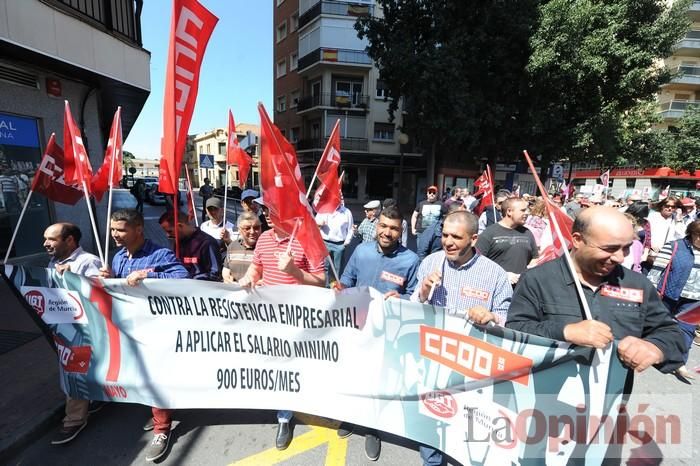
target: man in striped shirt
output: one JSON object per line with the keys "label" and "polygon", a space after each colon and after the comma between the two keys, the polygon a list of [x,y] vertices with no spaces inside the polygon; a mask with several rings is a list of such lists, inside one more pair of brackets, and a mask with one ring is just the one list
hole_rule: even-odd
{"label": "man in striped shirt", "polygon": [[[245,275],[239,281],[240,287],[250,287],[263,285],[300,284],[324,287],[325,283],[324,261],[312,261],[306,255],[302,246],[296,238],[292,238],[285,232],[275,226],[269,215],[269,210],[264,202],[264,198],[260,197],[254,201],[261,205],[267,222],[273,229],[263,232],[260,236],[256,245],[252,263]],[[276,437],[276,447],[280,450],[286,449],[292,441],[292,434],[289,424],[293,416],[293,412],[286,410],[278,411],[278,429]]]}
{"label": "man in striped shirt", "polygon": [[[478,220],[476,216],[466,211],[455,211],[445,217],[442,233],[442,250],[428,256],[421,264],[418,270],[418,285],[410,300],[445,307],[448,313],[463,316],[479,324],[485,324],[493,320],[505,325],[512,294],[512,289],[506,272],[497,264],[478,253],[474,246],[477,240]],[[444,458],[441,452],[430,447],[420,446],[420,454],[426,466],[435,466],[444,464]]]}

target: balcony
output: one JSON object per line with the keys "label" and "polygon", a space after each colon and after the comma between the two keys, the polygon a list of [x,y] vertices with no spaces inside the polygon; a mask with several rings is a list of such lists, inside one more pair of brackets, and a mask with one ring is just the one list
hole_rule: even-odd
{"label": "balcony", "polygon": [[671,70],[674,76],[669,84],[677,85],[681,85],[692,89],[696,87],[700,86],[700,66],[686,65],[680,65]]}
{"label": "balcony", "polygon": [[693,1],[689,8],[688,13],[692,21],[696,22],[700,22],[700,1]]}
{"label": "balcony", "polygon": [[368,95],[355,94],[351,96],[338,93],[322,93],[318,95],[306,96],[300,99],[297,108],[297,114],[315,107],[327,107],[345,109],[364,111],[366,112],[368,107],[369,99]]}
{"label": "balcony", "polygon": [[303,28],[307,24],[311,22],[322,14],[357,17],[366,16],[372,16],[375,7],[372,5],[347,2],[325,1],[320,1],[303,13],[299,18],[299,28]]}
{"label": "balcony", "polygon": [[686,36],[677,43],[674,49],[674,55],[677,55],[693,57],[700,57],[700,31],[694,30],[690,30],[686,35]]}
{"label": "balcony", "polygon": [[[341,138],[340,143],[341,151],[347,151],[354,152],[358,151],[363,152],[368,152],[368,140],[364,138]],[[323,150],[328,142],[328,137],[318,138],[302,139],[297,142],[296,147],[298,151],[307,150],[315,150],[313,149]]]}
{"label": "balcony", "polygon": [[659,104],[660,110],[660,114],[664,119],[668,120],[672,119],[673,120],[681,118],[684,114],[687,109],[692,106],[700,106],[700,101],[688,100],[673,100],[669,101],[663,102]]}
{"label": "balcony", "polygon": [[299,58],[298,63],[298,71],[300,74],[303,70],[321,62],[343,65],[358,66],[365,68],[371,68],[373,62],[366,51],[345,49],[323,48],[319,48],[304,56]]}

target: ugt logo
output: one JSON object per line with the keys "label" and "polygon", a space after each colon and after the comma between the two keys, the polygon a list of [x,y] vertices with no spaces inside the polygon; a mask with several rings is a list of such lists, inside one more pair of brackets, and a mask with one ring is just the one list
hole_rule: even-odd
{"label": "ugt logo", "polygon": [[37,313],[41,317],[45,310],[45,299],[43,295],[39,290],[33,290],[28,292],[23,296],[28,303]]}

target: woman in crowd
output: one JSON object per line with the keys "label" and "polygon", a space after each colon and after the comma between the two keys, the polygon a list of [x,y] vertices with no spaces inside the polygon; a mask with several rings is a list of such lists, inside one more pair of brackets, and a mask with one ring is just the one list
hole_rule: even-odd
{"label": "woman in crowd", "polygon": [[682,238],[682,234],[677,234],[675,227],[675,215],[676,209],[680,208],[680,204],[677,198],[673,196],[669,196],[655,204],[648,216],[648,220],[650,225],[651,241],[651,250],[649,254],[649,258],[653,264],[653,259],[667,242]]}
{"label": "woman in crowd", "polygon": [[547,228],[547,214],[545,202],[542,198],[538,197],[534,202],[530,204],[530,211],[524,226],[531,231],[535,239],[538,248],[540,247],[542,235]]}
{"label": "woman in crowd", "polygon": [[[648,276],[651,282],[655,284],[663,301],[673,316],[676,316],[699,305],[700,305],[700,219],[689,224],[684,238],[669,242],[660,251]],[[687,363],[688,353],[692,344],[695,333],[696,326],[682,321],[678,321],[679,326],[686,340],[686,349],[685,358]],[[677,371],[686,378],[693,378],[684,366]]]}
{"label": "woman in crowd", "polygon": [[637,236],[643,247],[643,251],[641,261],[641,272],[646,275],[654,264],[647,258],[651,250],[651,227],[649,221],[647,220],[650,210],[648,204],[642,201],[636,201],[628,206],[625,213],[635,218],[635,229]]}

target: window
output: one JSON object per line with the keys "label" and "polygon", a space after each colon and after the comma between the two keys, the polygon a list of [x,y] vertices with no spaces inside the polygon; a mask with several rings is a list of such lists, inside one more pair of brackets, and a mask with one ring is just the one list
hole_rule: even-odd
{"label": "window", "polygon": [[286,59],[281,59],[277,64],[277,72],[276,77],[278,78],[282,77],[286,75]]}
{"label": "window", "polygon": [[300,132],[300,128],[298,127],[292,127],[290,131],[290,136],[289,141],[295,144],[298,140]]}
{"label": "window", "polygon": [[374,140],[389,141],[393,142],[394,138],[394,125],[389,123],[378,123],[374,122]]}
{"label": "window", "polygon": [[296,108],[298,105],[300,94],[298,90],[290,92],[290,108]]}
{"label": "window", "polygon": [[207,149],[206,153],[208,154],[211,154],[211,145],[209,144],[206,145],[206,151]]}
{"label": "window", "polygon": [[222,142],[220,142],[218,143],[219,155],[226,155],[226,143]]}
{"label": "window", "polygon": [[335,96],[334,97],[334,105],[342,107],[349,106],[356,106],[360,103],[362,92],[362,81],[355,81],[337,80],[334,85]]}
{"label": "window", "polygon": [[295,70],[298,68],[298,54],[297,52],[293,52],[290,56],[290,68],[289,66],[290,71]]}
{"label": "window", "polygon": [[299,26],[299,17],[298,12],[295,12],[290,18],[290,32],[293,32],[297,30]]}
{"label": "window", "polygon": [[388,89],[385,82],[381,80],[377,80],[376,87],[376,96],[377,98],[381,98],[383,99],[388,98]]}
{"label": "window", "polygon": [[280,112],[285,112],[286,110],[286,96],[279,96],[277,100],[277,111]]}
{"label": "window", "polygon": [[204,154],[205,153],[204,150],[204,146],[200,145],[199,148],[199,152],[200,154]]}
{"label": "window", "polygon": [[286,38],[287,34],[287,23],[285,19],[277,28],[277,42],[279,42]]}

